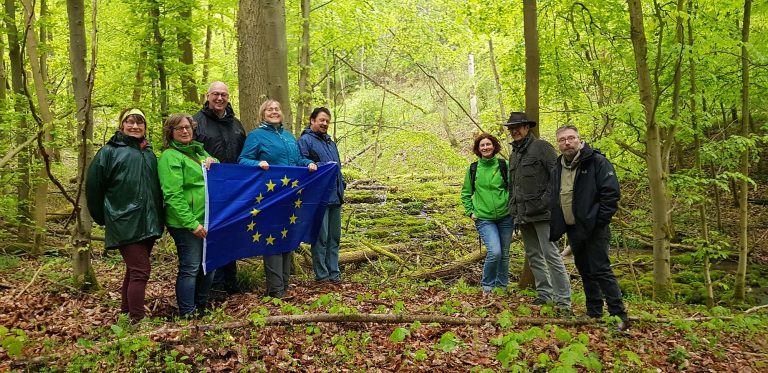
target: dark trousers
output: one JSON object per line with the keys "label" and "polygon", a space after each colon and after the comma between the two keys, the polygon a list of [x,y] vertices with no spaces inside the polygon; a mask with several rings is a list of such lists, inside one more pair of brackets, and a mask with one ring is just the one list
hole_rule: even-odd
{"label": "dark trousers", "polygon": [[267,295],[275,297],[283,297],[288,290],[289,280],[292,262],[292,252],[273,255],[267,255],[263,256],[266,281]]}
{"label": "dark trousers", "polygon": [[610,235],[609,226],[597,226],[590,237],[581,241],[569,240],[574,257],[575,264],[582,279],[586,300],[586,311],[588,316],[595,317],[602,317],[603,312],[604,298],[610,315],[619,317],[623,320],[627,320],[627,314],[622,299],[622,295],[615,276],[610,266],[610,261],[608,253]]}
{"label": "dark trousers", "polygon": [[230,294],[239,293],[241,292],[237,278],[237,261],[233,261],[215,270],[213,282],[213,288],[219,290],[223,290]]}
{"label": "dark trousers", "polygon": [[207,304],[210,290],[213,279],[213,273],[204,274],[202,266],[203,252],[203,239],[196,236],[188,229],[184,228],[167,227],[169,232],[173,238],[177,249],[177,254],[179,262],[175,289],[180,316],[185,316],[190,314],[197,309],[204,309]]}
{"label": "dark trousers", "polygon": [[154,242],[154,238],[129,244],[118,247],[122,257],[126,265],[126,270],[123,283],[121,290],[121,312],[129,315],[131,321],[135,322],[140,320],[145,317],[144,304],[146,286],[150,276],[151,267],[150,264],[150,255]]}

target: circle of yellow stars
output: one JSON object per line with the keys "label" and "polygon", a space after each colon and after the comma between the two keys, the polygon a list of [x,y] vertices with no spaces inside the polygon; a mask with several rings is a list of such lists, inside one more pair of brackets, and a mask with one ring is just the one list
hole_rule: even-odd
{"label": "circle of yellow stars", "polygon": [[[255,232],[252,236],[252,242],[256,243],[261,242],[262,234],[255,230],[256,223],[252,219],[247,226],[247,232]],[[291,188],[298,188],[299,184],[299,179],[293,180],[284,175],[284,177],[278,180],[282,183],[282,186],[291,186]],[[265,185],[267,188],[267,192],[274,192],[277,185],[270,178]],[[296,192],[299,197],[294,203],[295,208],[300,208],[303,202],[300,197],[303,191],[303,187]],[[270,234],[265,239],[266,245],[273,245],[276,238]],[[298,217],[293,213],[289,218],[289,225],[296,224]],[[260,204],[265,197],[263,193],[259,193],[259,195],[255,197],[256,204]],[[255,217],[262,211],[254,207],[250,212],[251,217]],[[281,238],[286,238],[289,232],[287,228],[284,228],[281,232]]]}

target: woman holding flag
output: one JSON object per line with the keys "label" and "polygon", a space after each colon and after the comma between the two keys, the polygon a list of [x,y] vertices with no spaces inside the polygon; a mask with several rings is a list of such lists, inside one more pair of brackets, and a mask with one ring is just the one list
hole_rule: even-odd
{"label": "woman holding flag", "polygon": [[158,163],[158,169],[165,205],[165,222],[176,246],[179,264],[175,288],[179,314],[183,317],[188,317],[206,308],[214,273],[204,274],[202,266],[203,254],[203,241],[207,233],[204,226],[205,214],[205,184],[202,167],[209,168],[212,163],[218,162],[203,149],[203,144],[193,140],[193,129],[197,124],[191,116],[181,113],[171,114],[163,126],[163,150]]}
{"label": "woman holding flag", "polygon": [[[260,106],[260,126],[249,133],[239,159],[239,164],[257,166],[266,171],[271,165],[292,166],[306,166],[310,172],[317,171],[317,166],[312,161],[301,156],[296,140],[290,131],[283,129],[283,117],[280,103],[274,99],[269,99]],[[285,253],[272,255],[263,255],[266,281],[266,295],[277,298],[286,298],[292,262],[292,250]]]}

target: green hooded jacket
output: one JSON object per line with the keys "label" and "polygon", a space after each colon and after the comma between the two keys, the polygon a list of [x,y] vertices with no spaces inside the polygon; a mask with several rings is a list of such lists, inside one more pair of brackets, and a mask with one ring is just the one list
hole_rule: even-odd
{"label": "green hooded jacket", "polygon": [[93,219],[97,224],[105,226],[105,248],[110,249],[147,239],[160,237],[163,231],[162,218],[162,196],[157,171],[157,159],[150,144],[143,138],[135,138],[118,131],[97,153],[88,168],[86,179],[86,196],[88,208]]}
{"label": "green hooded jacket", "polygon": [[[168,227],[194,229],[200,224],[204,224],[205,214],[205,184],[201,162],[211,156],[204,150],[202,142],[193,141],[186,146],[176,141],[172,141],[167,149],[161,154],[158,164],[158,169],[165,205],[165,222]],[[195,159],[201,161],[196,163]]]}
{"label": "green hooded jacket", "polygon": [[497,157],[488,159],[482,158],[478,159],[478,165],[476,173],[475,186],[475,190],[473,194],[472,189],[470,171],[468,167],[465,177],[463,186],[461,192],[461,200],[464,207],[466,216],[470,216],[474,214],[476,218],[484,220],[498,220],[509,216],[508,204],[509,198],[509,192],[505,186],[503,177],[501,173],[507,170],[499,170],[499,163]]}

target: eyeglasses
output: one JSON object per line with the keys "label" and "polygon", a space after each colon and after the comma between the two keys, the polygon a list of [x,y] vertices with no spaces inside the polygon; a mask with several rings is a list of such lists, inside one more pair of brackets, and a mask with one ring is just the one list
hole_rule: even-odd
{"label": "eyeglasses", "polygon": [[190,126],[176,126],[178,127],[174,127],[173,130],[178,132],[191,131],[192,131],[192,127]]}
{"label": "eyeglasses", "polygon": [[560,144],[564,144],[567,142],[574,142],[580,138],[577,136],[566,136],[568,137],[564,137],[557,139],[557,142]]}
{"label": "eyeglasses", "polygon": [[125,120],[127,121],[123,122],[124,127],[140,127],[144,125],[144,123],[142,122],[137,122],[133,120]]}
{"label": "eyeglasses", "polygon": [[224,92],[211,92],[207,94],[213,96],[219,96],[222,98],[228,98],[229,96],[229,94]]}

